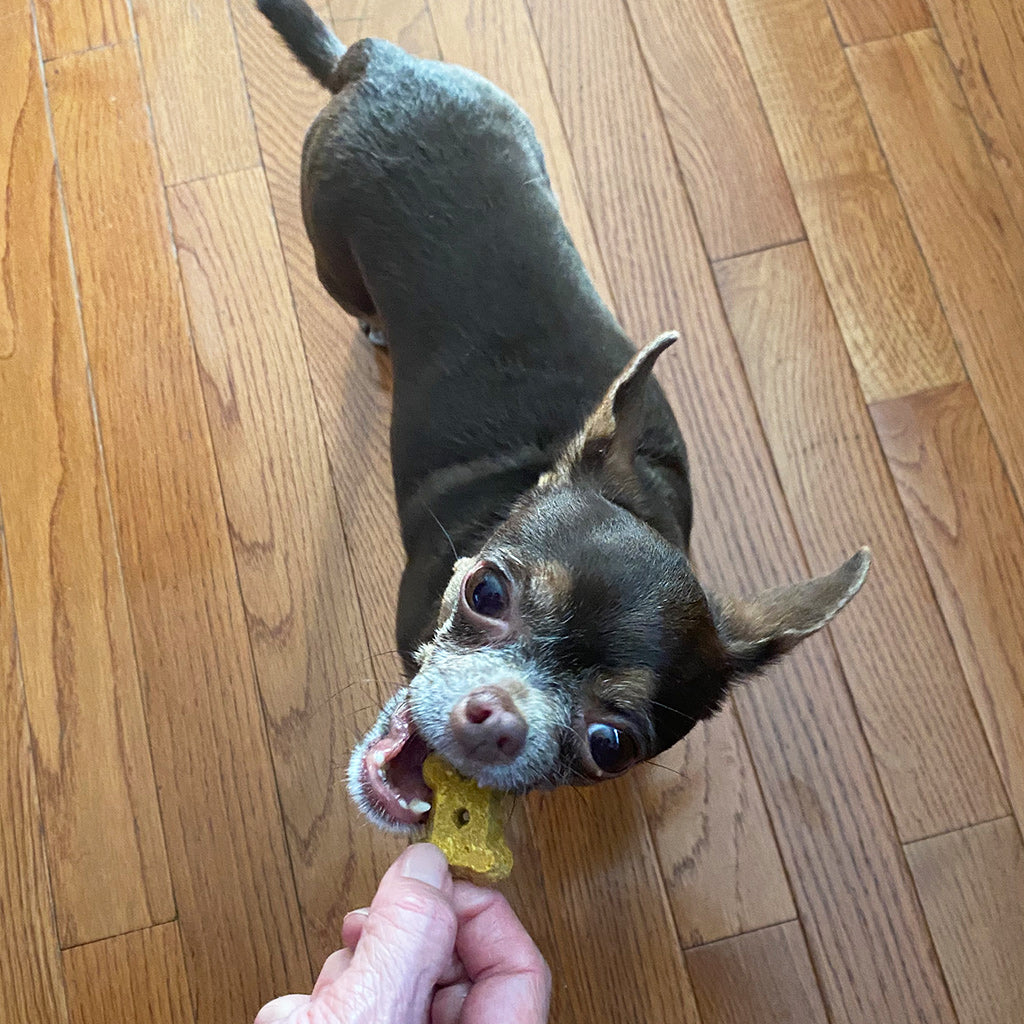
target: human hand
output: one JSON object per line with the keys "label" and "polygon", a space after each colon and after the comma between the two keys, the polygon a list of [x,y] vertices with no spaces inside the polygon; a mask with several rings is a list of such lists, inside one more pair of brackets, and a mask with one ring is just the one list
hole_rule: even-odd
{"label": "human hand", "polygon": [[453,882],[443,855],[434,845],[423,843],[407,848],[385,874],[369,909],[349,913],[342,924],[343,949],[328,956],[311,995],[288,995],[272,1001],[261,1009],[253,1024],[498,1024],[509,1020],[522,1024],[544,1024],[547,1020],[551,976],[541,954],[501,894],[466,882]]}

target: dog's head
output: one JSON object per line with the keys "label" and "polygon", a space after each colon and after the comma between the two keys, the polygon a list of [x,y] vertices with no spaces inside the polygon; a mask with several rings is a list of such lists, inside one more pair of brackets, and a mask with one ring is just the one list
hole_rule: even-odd
{"label": "dog's head", "polygon": [[667,334],[639,352],[617,379],[554,469],[519,501],[507,519],[474,557],[458,559],[442,600],[437,630],[417,653],[418,673],[389,704],[352,755],[349,783],[354,797],[370,818],[386,829],[415,828],[425,820],[431,795],[422,778],[422,760],[431,748],[482,785],[516,792],[606,780],[669,747],[721,706],[731,682],[760,669],[831,619],[862,586],[870,559],[863,549],[829,575],[763,593],[749,601],[717,598],[703,589],[684,554],[634,512],[643,498],[633,460],[640,437],[644,386],[656,358],[676,337]]}

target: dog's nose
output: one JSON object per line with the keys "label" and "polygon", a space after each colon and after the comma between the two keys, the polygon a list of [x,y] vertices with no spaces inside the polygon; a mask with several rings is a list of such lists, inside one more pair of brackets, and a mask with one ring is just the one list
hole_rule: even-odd
{"label": "dog's nose", "polygon": [[526,739],[527,725],[510,694],[500,687],[484,687],[471,692],[456,705],[450,716],[451,733],[467,757],[484,764],[507,764],[516,758],[523,748]]}

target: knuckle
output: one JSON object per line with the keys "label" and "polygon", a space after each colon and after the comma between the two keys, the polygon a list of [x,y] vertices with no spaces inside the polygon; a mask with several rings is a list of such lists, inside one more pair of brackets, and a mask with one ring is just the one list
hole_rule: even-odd
{"label": "knuckle", "polygon": [[440,932],[454,934],[456,926],[454,911],[445,901],[437,896],[410,889],[398,894],[394,900],[378,910],[373,916],[377,918],[377,930],[386,930],[418,935],[426,932],[435,936]]}
{"label": "knuckle", "polygon": [[539,963],[541,981],[546,989],[550,989],[552,984],[552,974],[550,966],[538,951],[537,956]]}

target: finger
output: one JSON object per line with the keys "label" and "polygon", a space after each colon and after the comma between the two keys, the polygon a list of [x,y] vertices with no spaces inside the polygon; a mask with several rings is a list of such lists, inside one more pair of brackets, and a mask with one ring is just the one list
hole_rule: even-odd
{"label": "finger", "polygon": [[350,912],[343,918],[342,931],[342,944],[351,950],[355,948],[361,935],[367,917],[369,913],[369,908],[361,908]]}
{"label": "finger", "polygon": [[349,949],[337,950],[329,956],[325,962],[314,986],[312,994],[315,998],[328,986],[336,982],[348,968],[351,964],[353,952]]}
{"label": "finger", "polygon": [[451,898],[453,886],[446,860],[436,846],[426,843],[411,845],[384,875],[366,918],[343,986],[349,1000],[359,999],[359,1006],[351,1009],[375,1013],[374,1019],[425,1019],[435,985],[450,966],[455,944],[457,924]]}
{"label": "finger", "polygon": [[463,1005],[460,1024],[491,1024],[497,1012],[503,1019],[514,1020],[521,1024],[544,1024],[547,1020],[551,983],[549,970],[541,954],[503,896],[496,891],[461,882],[455,885],[453,898],[458,922],[456,951],[472,982],[472,988]]}
{"label": "finger", "polygon": [[[342,928],[342,939],[347,952],[355,949],[364,928],[369,912],[369,907],[352,911],[344,918]],[[468,976],[462,963],[453,952],[452,956],[437,982],[439,986],[449,985],[459,981],[467,980]]]}
{"label": "finger", "polygon": [[468,981],[440,988],[436,991],[431,1005],[430,1024],[460,1024],[462,1009],[471,987]]}
{"label": "finger", "polygon": [[297,1011],[309,1005],[310,996],[294,994],[282,996],[264,1005],[255,1018],[254,1024],[283,1024]]}
{"label": "finger", "polygon": [[458,956],[453,952],[449,962],[444,969],[436,984],[439,987],[448,986],[469,980],[469,976],[464,966]]}
{"label": "finger", "polygon": [[[362,933],[369,910],[352,911],[344,920],[342,931],[343,941],[347,949],[343,952],[350,953],[355,948]],[[468,980],[468,975],[461,961],[453,951],[452,955],[437,981],[437,986],[445,986]],[[353,915],[358,915],[354,920],[350,920]]]}

